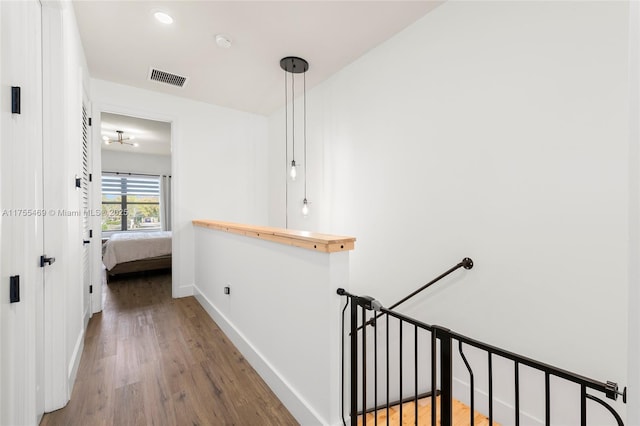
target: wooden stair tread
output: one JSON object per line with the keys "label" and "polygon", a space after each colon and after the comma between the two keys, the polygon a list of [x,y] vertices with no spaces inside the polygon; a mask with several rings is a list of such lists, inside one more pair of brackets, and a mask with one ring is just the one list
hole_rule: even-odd
{"label": "wooden stair tread", "polygon": [[[407,402],[402,405],[402,422],[400,422],[400,404],[389,408],[389,425],[415,425],[415,402]],[[454,399],[453,402],[453,424],[456,426],[465,426],[470,425],[470,407]],[[418,399],[418,425],[423,426],[431,426],[431,397]],[[474,414],[474,426],[489,426],[489,421],[488,417],[480,413],[476,410]],[[382,409],[377,412],[377,424],[382,426],[387,424],[387,409]],[[373,411],[365,415],[366,419],[365,426],[371,426],[375,424],[375,416]],[[436,407],[437,425],[440,425],[440,416],[439,401],[440,397],[436,397],[438,401]],[[362,416],[358,416],[358,426],[363,426]],[[493,425],[500,426],[494,420]]]}

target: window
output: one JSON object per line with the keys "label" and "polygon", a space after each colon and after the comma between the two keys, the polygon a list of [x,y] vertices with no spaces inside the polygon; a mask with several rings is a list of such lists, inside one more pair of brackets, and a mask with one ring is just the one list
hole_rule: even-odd
{"label": "window", "polygon": [[111,231],[156,230],[162,230],[160,219],[160,184],[159,177],[131,175],[125,176],[112,173],[103,173],[102,178],[102,231]]}

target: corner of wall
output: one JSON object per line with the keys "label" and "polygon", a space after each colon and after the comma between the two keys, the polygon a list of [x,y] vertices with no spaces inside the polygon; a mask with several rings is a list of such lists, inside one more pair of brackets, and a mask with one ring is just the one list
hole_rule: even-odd
{"label": "corner of wall", "polygon": [[[85,328],[83,327],[80,331],[75,344],[73,352],[70,358],[68,369],[68,374],[67,378],[68,382],[68,387],[67,387],[69,394],[70,394],[73,388],[76,379],[79,366],[81,358],[83,351],[84,344]],[[67,394],[67,402],[70,398],[70,395]]]}
{"label": "corner of wall", "polygon": [[190,296],[194,296],[194,287],[196,287],[192,284],[190,285],[175,287],[173,288],[172,297],[175,298],[181,298]]}

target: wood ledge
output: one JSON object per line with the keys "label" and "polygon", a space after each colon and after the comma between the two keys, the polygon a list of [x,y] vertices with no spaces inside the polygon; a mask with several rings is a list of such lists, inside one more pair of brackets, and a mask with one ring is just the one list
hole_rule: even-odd
{"label": "wood ledge", "polygon": [[210,220],[192,220],[194,226],[202,227],[227,232],[270,241],[302,248],[328,253],[354,250],[355,237],[339,236],[302,231],[260,226],[218,221]]}

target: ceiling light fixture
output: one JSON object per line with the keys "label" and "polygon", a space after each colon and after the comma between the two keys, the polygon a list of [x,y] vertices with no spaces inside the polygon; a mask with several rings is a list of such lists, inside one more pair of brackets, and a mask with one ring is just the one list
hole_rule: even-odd
{"label": "ceiling light fixture", "polygon": [[155,11],[153,14],[156,20],[162,23],[167,25],[172,24],[174,20],[173,19],[170,15],[165,12],[159,11]]}
{"label": "ceiling light fixture", "polygon": [[[303,74],[303,80],[304,118],[303,125],[304,147],[304,198],[302,212],[305,217],[309,212],[307,197],[306,148],[306,73],[309,68],[308,62],[302,58],[290,56],[281,59],[280,64],[281,68],[285,71],[285,158],[288,154],[288,135],[289,131],[288,120],[288,105],[287,74],[292,74],[291,81],[292,125],[292,156],[291,167],[289,171],[290,180],[295,180],[297,176],[295,157],[295,135],[296,131],[295,126],[295,74]],[[288,157],[285,162],[288,164]],[[285,203],[289,203],[286,198]]]}
{"label": "ceiling light fixture", "polygon": [[138,143],[134,143],[126,142],[127,141],[135,139],[135,137],[134,136],[126,137],[123,136],[124,132],[121,130],[116,130],[117,138],[115,139],[108,138],[107,136],[103,136],[103,140],[105,141],[105,144],[109,145],[114,143],[118,143],[122,145],[128,145],[136,147],[140,146],[139,145]]}
{"label": "ceiling light fixture", "polygon": [[229,49],[230,48],[232,44],[232,40],[231,38],[227,36],[222,34],[219,34],[214,37],[218,46],[225,49]]}

